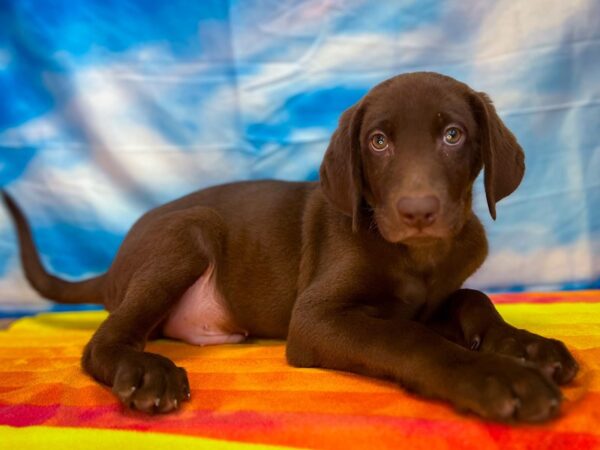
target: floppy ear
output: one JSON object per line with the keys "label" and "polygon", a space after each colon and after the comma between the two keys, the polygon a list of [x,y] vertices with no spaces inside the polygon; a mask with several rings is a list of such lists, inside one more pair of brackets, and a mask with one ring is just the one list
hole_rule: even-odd
{"label": "floppy ear", "polygon": [[496,220],[496,203],[511,194],[520,184],[525,172],[524,155],[523,150],[512,133],[504,124],[498,115],[492,103],[486,93],[474,93],[475,110],[481,132],[480,144],[484,168],[484,182],[488,206],[492,218]]}
{"label": "floppy ear", "polygon": [[360,142],[360,132],[364,108],[357,104],[346,110],[342,115],[339,121],[338,127],[332,136],[320,168],[320,184],[325,197],[340,211],[352,218],[352,230],[357,232],[362,201],[362,168]]}

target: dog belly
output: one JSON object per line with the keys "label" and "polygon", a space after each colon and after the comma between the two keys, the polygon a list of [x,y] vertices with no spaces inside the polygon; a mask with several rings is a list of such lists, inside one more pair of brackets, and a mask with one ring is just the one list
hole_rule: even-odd
{"label": "dog belly", "polygon": [[215,280],[213,266],[209,266],[205,272],[183,295],[169,316],[163,327],[163,332],[165,336],[181,340],[194,345],[212,345],[228,343],[237,343],[243,341],[249,333],[236,325],[225,304],[223,297],[218,291]]}

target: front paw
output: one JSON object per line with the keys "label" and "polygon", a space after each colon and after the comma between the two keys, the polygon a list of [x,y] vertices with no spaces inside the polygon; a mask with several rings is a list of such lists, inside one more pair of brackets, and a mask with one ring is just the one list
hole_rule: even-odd
{"label": "front paw", "polygon": [[125,406],[150,414],[157,413],[167,413],[178,409],[182,402],[190,399],[190,389],[186,373],[184,369],[176,366],[172,361],[159,355],[148,353],[139,353],[121,361],[115,374],[112,390]]}
{"label": "front paw", "polygon": [[578,372],[579,366],[564,344],[560,341],[543,337],[524,330],[518,329],[506,324],[492,326],[482,338],[479,347],[479,351],[505,355],[531,362],[557,383],[564,384],[572,380]]}
{"label": "front paw", "polygon": [[473,362],[459,368],[459,378],[454,384],[454,403],[460,410],[469,410],[476,413],[486,419],[504,422],[541,422],[551,419],[558,414],[562,397],[559,388],[553,383],[536,367],[528,363],[521,363],[512,358],[493,354],[480,356]]}

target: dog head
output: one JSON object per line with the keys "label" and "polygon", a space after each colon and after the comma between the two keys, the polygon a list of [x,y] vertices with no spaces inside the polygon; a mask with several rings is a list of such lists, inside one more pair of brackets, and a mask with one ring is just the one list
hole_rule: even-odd
{"label": "dog head", "polygon": [[321,185],[325,197],[339,210],[352,218],[353,229],[357,231],[364,216],[369,214],[384,239],[393,243],[418,244],[453,236],[463,227],[471,212],[472,184],[483,167],[486,196],[491,217],[496,218],[496,203],[513,192],[519,186],[524,174],[524,154],[513,134],[504,125],[487,95],[473,90],[466,85],[449,77],[434,73],[419,72],[396,76],[376,86],[361,100],[342,114],[337,130],[333,134],[320,169]]}

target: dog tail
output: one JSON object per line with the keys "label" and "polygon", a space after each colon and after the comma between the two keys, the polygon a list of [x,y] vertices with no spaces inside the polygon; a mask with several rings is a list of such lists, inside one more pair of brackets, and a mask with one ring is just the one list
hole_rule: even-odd
{"label": "dog tail", "polygon": [[17,204],[7,192],[1,190],[3,199],[17,228],[22,266],[26,277],[33,288],[44,297],[59,303],[71,304],[84,303],[92,303],[103,304],[105,274],[84,281],[74,282],[63,280],[48,273],[42,263],[34,243],[30,227],[23,213]]}

